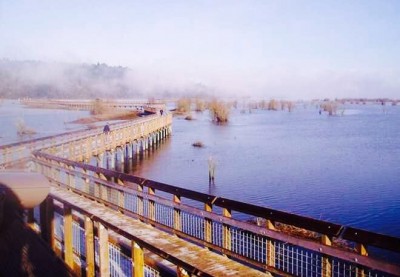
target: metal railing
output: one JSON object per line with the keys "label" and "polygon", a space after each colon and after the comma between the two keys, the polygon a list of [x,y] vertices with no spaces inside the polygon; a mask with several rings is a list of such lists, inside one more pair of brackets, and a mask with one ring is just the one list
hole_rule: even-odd
{"label": "metal railing", "polygon": [[[284,212],[198,192],[146,179],[53,156],[47,153],[34,152],[34,161],[39,171],[46,175],[53,182],[88,198],[104,204],[111,208],[122,212],[171,233],[257,268],[282,275],[311,276],[400,276],[400,265],[368,255],[368,247],[379,248],[394,255],[400,253],[400,239],[398,238]],[[260,225],[240,220],[232,216],[232,212],[238,212],[250,218],[257,218]],[[294,231],[299,230],[306,231],[307,237],[283,230],[280,226],[290,227]],[[342,241],[341,245],[335,244],[338,240]],[[162,196],[157,192],[162,192]]]}

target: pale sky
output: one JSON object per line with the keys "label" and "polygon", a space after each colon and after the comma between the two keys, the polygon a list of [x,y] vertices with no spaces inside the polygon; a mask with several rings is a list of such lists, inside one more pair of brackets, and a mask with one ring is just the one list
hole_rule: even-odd
{"label": "pale sky", "polygon": [[0,58],[78,63],[104,63],[129,67],[149,82],[158,82],[171,87],[200,83],[228,94],[289,98],[342,97],[383,97],[400,98],[400,0],[354,1],[347,0],[341,1],[287,1],[219,0],[145,1],[114,1],[40,0],[34,1],[0,0]]}

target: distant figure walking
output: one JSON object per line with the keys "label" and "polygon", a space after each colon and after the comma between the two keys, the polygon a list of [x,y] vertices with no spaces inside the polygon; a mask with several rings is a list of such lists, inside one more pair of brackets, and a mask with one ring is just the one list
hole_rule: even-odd
{"label": "distant figure walking", "polygon": [[110,132],[110,128],[108,124],[108,123],[104,126],[103,131],[105,134],[109,134]]}
{"label": "distant figure walking", "polygon": [[160,113],[161,117],[163,114],[163,110],[161,108]]}
{"label": "distant figure walking", "polygon": [[215,172],[216,164],[212,156],[211,155],[208,159],[209,178],[209,183],[214,183],[215,177]]}

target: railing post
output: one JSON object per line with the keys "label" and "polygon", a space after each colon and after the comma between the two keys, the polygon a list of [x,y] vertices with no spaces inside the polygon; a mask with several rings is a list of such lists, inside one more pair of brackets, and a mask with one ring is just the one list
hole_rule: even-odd
{"label": "railing post", "polygon": [[[108,201],[108,197],[107,190],[106,186],[102,185],[103,184],[99,184],[95,186],[95,190],[98,187],[99,198],[103,200]],[[107,180],[106,176],[100,173],[99,175],[100,179],[107,181]]]}
{"label": "railing post", "polygon": [[[123,213],[123,212],[125,208],[125,202],[124,195],[124,191],[120,190],[118,190],[118,207],[120,207],[119,211]],[[118,178],[116,181],[119,185],[124,186],[125,186],[124,182],[120,179]]]}
{"label": "railing post", "polygon": [[[368,256],[368,253],[366,245],[362,244],[357,244],[356,247],[357,252],[361,255],[364,256]],[[366,276],[365,272],[366,271],[362,268],[357,267],[356,270],[356,276],[359,277],[364,277]]]}
{"label": "railing post", "polygon": [[107,151],[106,142],[107,137],[105,136],[108,136],[104,133],[102,133],[100,137],[100,142],[101,148],[100,152],[103,153],[105,153]]}
{"label": "railing post", "polygon": [[109,259],[109,254],[108,235],[108,231],[105,226],[103,226],[100,222],[99,225],[98,229],[99,247],[100,267],[100,276],[110,276]]}
{"label": "railing post", "polygon": [[[271,239],[267,239],[267,245],[266,243],[267,249],[267,266],[271,267],[275,267],[276,264],[275,259],[275,247],[274,243]],[[270,230],[276,230],[274,223],[271,220],[267,219],[266,222],[266,228]]]}
{"label": "railing post", "polygon": [[[212,243],[212,220],[206,217],[205,216],[204,227],[204,240],[209,243]],[[204,207],[205,211],[210,212],[212,212],[212,204],[210,203],[205,203]]]}
{"label": "railing post", "polygon": [[75,146],[74,142],[69,142],[68,144],[69,154],[69,158],[70,160],[74,160],[75,152]]}
{"label": "railing post", "polygon": [[111,153],[110,163],[110,167],[113,171],[115,169],[115,165],[116,155],[114,148],[112,150],[111,148],[110,155]]}
{"label": "railing post", "polygon": [[144,253],[143,249],[140,245],[133,241],[132,242],[132,260],[134,264],[133,276],[137,277],[141,277],[144,276]]}
{"label": "railing post", "polygon": [[[142,216],[143,216],[144,209],[143,205],[144,205],[143,201],[143,197],[137,195],[136,198],[137,196],[137,213]],[[139,192],[143,192],[143,185],[138,184],[137,189]]]}
{"label": "railing post", "polygon": [[[148,205],[149,205],[148,208],[149,213],[148,217],[153,221],[157,220],[156,219],[155,214],[155,204],[154,200],[150,200],[149,198]],[[155,189],[148,187],[148,194],[151,195],[155,195]]]}
{"label": "railing post", "polygon": [[86,153],[85,157],[87,161],[89,161],[91,156],[92,156],[92,137],[88,137],[86,143]]}
{"label": "railing post", "polygon": [[78,145],[79,153],[77,160],[78,161],[84,161],[84,142],[82,139],[77,141]]}
{"label": "railing post", "polygon": [[64,220],[64,244],[65,254],[64,259],[67,266],[71,269],[73,269],[74,264],[73,255],[73,240],[72,211],[71,207],[64,203],[64,216],[63,214]]}
{"label": "railing post", "polygon": [[95,276],[95,259],[94,240],[94,230],[93,221],[87,216],[85,216],[85,233],[86,263],[86,276]]}
{"label": "railing post", "polygon": [[[85,184],[85,188],[84,189],[85,193],[90,194],[90,180],[87,176],[84,180]],[[83,174],[87,175],[88,176],[89,174],[87,170],[86,169],[82,169]]]}
{"label": "railing post", "polygon": [[[181,213],[180,209],[174,208],[174,222],[173,220],[174,226],[174,230],[181,231]],[[173,198],[173,202],[179,204],[181,203],[181,197],[177,195],[174,195]]]}
{"label": "railing post", "polygon": [[179,266],[177,266],[177,277],[190,277],[190,276],[187,271],[183,268]]}
{"label": "railing post", "polygon": [[[94,192],[93,190],[94,195],[93,196],[97,197],[95,198],[100,198],[101,200],[101,185],[95,182],[94,185]],[[103,174],[99,173],[95,173],[95,177],[99,178],[100,179],[105,180],[106,178]]]}
{"label": "railing post", "polygon": [[[229,225],[223,224],[223,248],[229,250],[231,250],[231,234]],[[223,216],[226,217],[230,218],[231,216],[231,210],[226,208],[223,208]]]}
{"label": "railing post", "polygon": [[54,214],[54,209],[53,200],[52,198],[48,196],[42,203],[40,206],[40,221],[41,237],[49,244],[52,249],[54,249],[54,220],[53,222]]}
{"label": "railing post", "polygon": [[[74,173],[70,174],[72,173],[68,173],[68,188],[75,188],[75,175],[72,174]],[[72,171],[75,169],[73,166],[68,166],[68,169]]]}
{"label": "railing post", "polygon": [[140,141],[139,139],[136,143],[136,155],[139,155],[141,150],[140,149]]}
{"label": "railing post", "polygon": [[[322,255],[321,266],[321,276],[324,277],[328,277],[332,276],[332,266],[331,261],[329,257],[325,255]],[[322,235],[321,240],[322,244],[330,246],[332,245],[332,241],[331,238],[326,235]]]}

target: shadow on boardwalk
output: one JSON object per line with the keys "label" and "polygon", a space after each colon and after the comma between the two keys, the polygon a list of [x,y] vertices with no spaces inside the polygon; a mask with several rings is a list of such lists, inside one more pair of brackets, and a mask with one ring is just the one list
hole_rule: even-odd
{"label": "shadow on boardwalk", "polygon": [[55,276],[59,277],[68,276],[72,276],[72,274],[66,267],[64,263],[60,260],[43,240],[23,222],[23,210],[19,203],[19,201],[15,195],[11,190],[0,183],[0,276]]}

